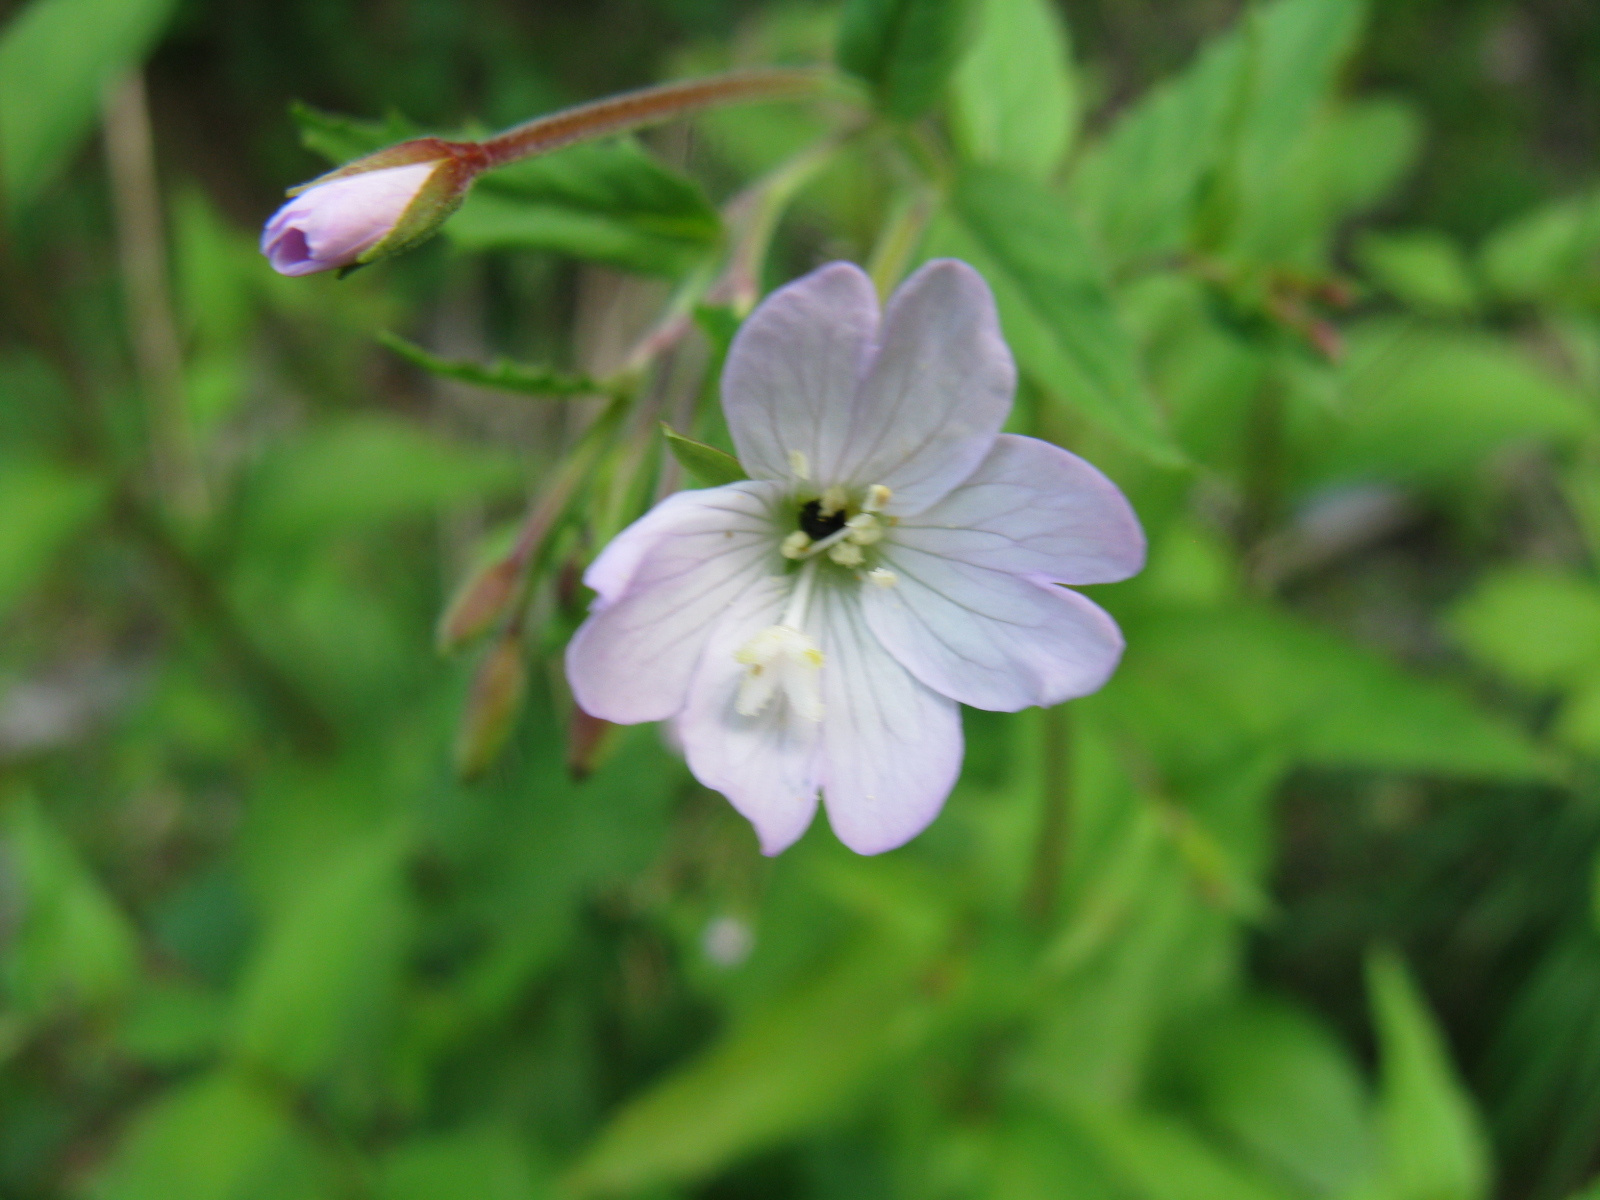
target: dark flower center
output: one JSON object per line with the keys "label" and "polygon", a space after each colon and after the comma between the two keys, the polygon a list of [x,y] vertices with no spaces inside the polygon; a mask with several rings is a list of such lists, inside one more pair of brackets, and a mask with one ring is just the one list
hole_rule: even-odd
{"label": "dark flower center", "polygon": [[847,518],[843,509],[823,516],[820,500],[812,500],[803,506],[799,515],[799,529],[815,541],[821,540],[843,528]]}

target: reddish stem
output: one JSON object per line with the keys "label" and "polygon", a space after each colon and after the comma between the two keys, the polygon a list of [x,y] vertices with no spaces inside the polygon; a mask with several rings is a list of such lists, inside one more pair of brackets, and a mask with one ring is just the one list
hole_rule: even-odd
{"label": "reddish stem", "polygon": [[727,103],[800,95],[819,90],[830,75],[819,69],[772,68],[731,73],[708,78],[641,89],[581,105],[526,122],[478,144],[484,156],[484,166],[493,168],[586,139],[619,133]]}

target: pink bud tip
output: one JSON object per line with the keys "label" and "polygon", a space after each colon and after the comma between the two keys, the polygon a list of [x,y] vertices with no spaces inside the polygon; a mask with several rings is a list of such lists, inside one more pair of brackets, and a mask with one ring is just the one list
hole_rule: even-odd
{"label": "pink bud tip", "polygon": [[297,276],[350,266],[391,232],[437,168],[438,160],[377,169],[340,177],[310,187],[279,209],[264,227],[260,248],[275,270],[284,275]]}

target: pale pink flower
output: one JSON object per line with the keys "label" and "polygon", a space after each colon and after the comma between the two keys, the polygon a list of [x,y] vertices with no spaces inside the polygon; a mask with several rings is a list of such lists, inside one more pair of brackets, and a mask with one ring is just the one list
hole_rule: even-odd
{"label": "pale pink flower", "polygon": [[404,215],[442,165],[439,160],[385,167],[335,177],[309,186],[278,210],[264,228],[260,248],[275,270],[284,275],[298,276],[356,265],[362,257],[393,233]]}
{"label": "pale pink flower", "polygon": [[785,849],[807,829],[821,791],[838,838],[861,854],[897,848],[930,824],[956,781],[963,753],[959,704],[1002,711],[1055,704],[1099,689],[1120,659],[1123,638],[1108,614],[1064,585],[1109,582],[1132,576],[1143,563],[1144,539],[1134,512],[1113,483],[1081,458],[1046,442],[998,432],[1011,407],[1016,373],[987,285],[971,266],[946,259],[925,265],[895,294],[882,318],[870,279],[852,264],[833,263],[772,294],[748,319],[733,342],[723,379],[723,403],[735,447],[752,480],[673,495],[620,534],[592,564],[584,579],[599,595],[568,649],[566,668],[579,705],[592,714],[621,724],[671,719],[695,777],[724,794],[754,825],[766,854]]}

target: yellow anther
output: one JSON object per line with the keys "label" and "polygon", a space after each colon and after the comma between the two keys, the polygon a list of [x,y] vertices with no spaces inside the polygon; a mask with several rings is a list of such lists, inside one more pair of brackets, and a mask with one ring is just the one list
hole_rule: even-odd
{"label": "yellow anther", "polygon": [[782,543],[780,549],[784,557],[791,559],[799,559],[805,556],[806,552],[812,543],[812,539],[804,531],[796,530],[788,535]]}
{"label": "yellow anther", "polygon": [[890,488],[881,484],[873,484],[868,489],[862,507],[864,513],[875,513],[880,511],[891,501],[893,493]]}

